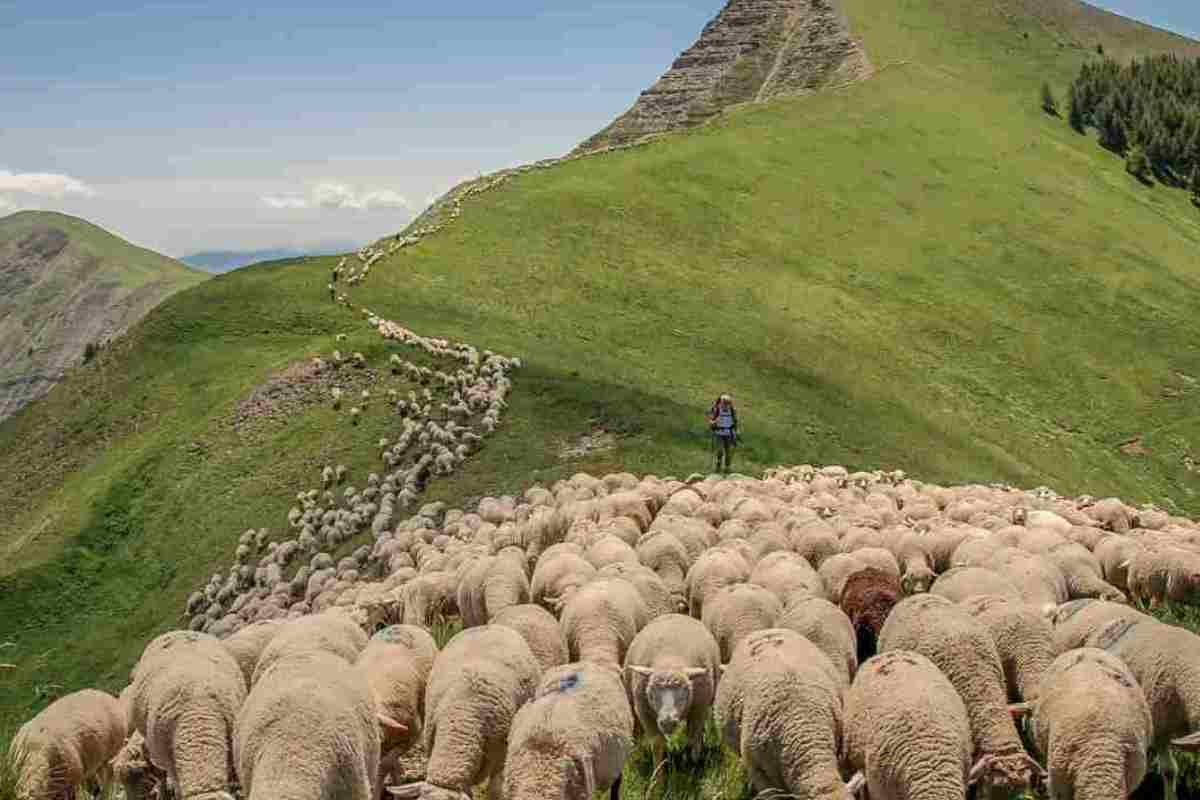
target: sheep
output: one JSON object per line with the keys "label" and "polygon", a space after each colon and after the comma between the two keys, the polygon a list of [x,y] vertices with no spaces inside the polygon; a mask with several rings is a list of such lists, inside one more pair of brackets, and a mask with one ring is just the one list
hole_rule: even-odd
{"label": "sheep", "polygon": [[845,698],[845,758],[847,766],[862,773],[871,800],[963,800],[969,786],[987,769],[985,760],[972,768],[972,738],[967,709],[957,690],[932,661],[917,652],[895,650],[875,656],[863,663]]}
{"label": "sheep", "polygon": [[519,633],[504,626],[485,625],[457,633],[437,656],[425,695],[424,746],[429,758],[425,781],[388,789],[394,797],[427,800],[461,800],[470,788],[487,780],[489,798],[502,798],[506,745],[517,710],[535,696],[540,672],[538,661]]}
{"label": "sheep", "polygon": [[683,614],[669,614],[656,618],[634,637],[625,656],[624,666],[635,713],[643,732],[652,739],[655,765],[662,762],[665,738],[671,736],[680,723],[686,722],[687,737],[693,757],[698,757],[703,746],[704,724],[714,700],[721,661],[719,646],[713,636],[701,622]]}
{"label": "sheep", "polygon": [[682,599],[672,594],[668,587],[654,571],[644,565],[619,562],[605,567],[596,573],[596,579],[611,578],[620,578],[632,585],[642,599],[649,619],[665,614],[684,610]]}
{"label": "sheep", "polygon": [[115,757],[109,762],[115,783],[124,791],[126,800],[146,800],[162,796],[166,780],[165,774],[153,766],[147,759],[144,736],[133,730]]}
{"label": "sheep", "polygon": [[859,666],[855,631],[849,619],[838,606],[820,597],[810,596],[797,598],[779,618],[775,626],[793,631],[806,637],[826,655],[834,666],[844,670],[845,685],[849,685]]}
{"label": "sheep", "polygon": [[658,531],[651,531],[641,537],[636,546],[636,550],[639,561],[644,565],[655,571],[667,586],[673,596],[684,599],[686,575],[692,561],[685,547],[675,536],[668,532]]}
{"label": "sheep", "polygon": [[1153,734],[1152,749],[1165,785],[1164,796],[1169,800],[1175,799],[1178,770],[1171,747],[1192,751],[1200,749],[1200,638],[1185,629],[1157,622],[1151,618],[1112,620],[1086,640],[1085,646],[1101,649],[1123,662],[1135,678],[1150,707]]}
{"label": "sheep", "polygon": [[404,607],[402,618],[404,624],[428,627],[439,617],[451,616],[458,613],[456,594],[457,581],[452,573],[439,571],[432,571],[419,575],[405,585],[402,594]]}
{"label": "sheep", "polygon": [[727,547],[717,547],[705,551],[690,568],[686,580],[686,588],[690,614],[699,620],[702,616],[705,600],[723,588],[734,584],[746,582],[751,575],[751,567],[740,553]]}
{"label": "sheep", "polygon": [[562,666],[550,671],[542,678],[534,699],[518,711],[513,721],[505,759],[503,796],[509,800],[536,800],[589,798],[607,790],[611,800],[619,799],[622,772],[626,758],[632,749],[633,719],[619,675],[601,665],[583,662]]}
{"label": "sheep", "polygon": [[541,606],[531,604],[511,605],[492,617],[491,624],[509,627],[521,634],[537,659],[543,672],[568,663],[568,649],[562,630],[554,616]]}
{"label": "sheep", "polygon": [[1083,648],[1062,654],[1051,664],[1045,675],[1041,697],[1033,705],[1029,726],[1033,748],[1047,764],[1048,797],[1069,800],[1100,800],[1129,797],[1143,781],[1147,771],[1147,755],[1153,735],[1151,711],[1136,679],[1119,659],[1099,649]]}
{"label": "sheep", "polygon": [[117,698],[98,690],[86,689],[58,698],[21,727],[10,744],[9,755],[16,779],[15,796],[20,800],[41,800],[45,798],[75,797],[79,790],[93,780],[105,787],[113,780],[109,763],[121,750],[126,737],[128,722],[125,710]]}
{"label": "sheep", "polygon": [[1200,600],[1200,554],[1174,547],[1143,547],[1134,553],[1128,564],[1128,588],[1135,599],[1154,608],[1165,600],[1194,604]]}
{"label": "sheep", "polygon": [[862,780],[854,777],[850,787],[843,783],[838,767],[841,732],[844,728],[840,673],[819,649],[801,635],[785,629],[766,629],[747,636],[738,646],[718,685],[714,712],[725,745],[739,754],[756,792],[781,791],[798,797],[846,800]]}
{"label": "sheep", "polygon": [[804,558],[793,552],[776,552],[763,557],[755,566],[749,577],[749,583],[761,586],[772,592],[782,604],[787,605],[792,597],[798,596],[821,596],[825,591],[819,575]]}
{"label": "sheep", "polygon": [[843,588],[839,607],[850,621],[855,634],[858,656],[860,662],[874,655],[877,650],[877,640],[886,620],[902,595],[900,580],[897,576],[870,567],[857,572],[848,579]]}
{"label": "sheep", "polygon": [[596,572],[595,567],[578,553],[567,551],[551,551],[547,550],[538,561],[534,570],[530,588],[531,601],[555,612],[559,610],[570,594],[592,579]]}
{"label": "sheep", "polygon": [[319,650],[337,655],[348,663],[354,663],[367,644],[368,637],[348,615],[338,612],[326,612],[289,621],[281,628],[264,648],[252,675],[251,685],[256,684],[266,670],[274,663],[311,650]]}
{"label": "sheep", "polygon": [[958,604],[987,629],[997,649],[1005,677],[1009,702],[1036,701],[1043,677],[1056,655],[1053,629],[1047,619],[1034,607],[1009,597],[992,595],[975,595]]}
{"label": "sheep", "polygon": [[459,581],[456,594],[458,608],[465,628],[486,624],[498,613],[507,607],[527,603],[530,598],[530,586],[521,563],[517,563],[514,559],[499,557],[486,557],[478,560],[469,566]]}
{"label": "sheep", "polygon": [[704,607],[702,622],[718,642],[722,663],[727,663],[740,640],[755,631],[773,627],[783,611],[782,605],[772,592],[762,587],[747,583],[726,587],[709,598]]}
{"label": "sheep", "polygon": [[359,656],[356,666],[364,675],[374,700],[381,729],[381,775],[387,771],[397,772],[405,751],[412,749],[421,742],[425,691],[437,652],[436,644],[429,632],[415,626],[393,625],[376,633]]}
{"label": "sheep", "polygon": [[371,690],[361,671],[333,653],[313,649],[275,662],[258,678],[237,717],[233,745],[238,774],[245,800],[273,800],[277,798],[308,798],[312,800],[376,800],[381,742],[381,724]]}
{"label": "sheep", "polygon": [[1082,599],[1068,602],[1048,611],[1046,615],[1053,627],[1052,634],[1055,654],[1060,655],[1072,649],[1083,647],[1090,637],[1111,622],[1120,619],[1151,619],[1146,615],[1130,606],[1101,600]]}
{"label": "sheep", "polygon": [[600,578],[582,587],[568,598],[563,608],[560,621],[568,646],[570,661],[593,661],[609,664],[619,669],[624,660],[627,649],[635,636],[650,620],[644,601],[633,585],[622,579]]}
{"label": "sheep", "polygon": [[247,625],[221,641],[224,647],[231,653],[241,669],[248,687],[251,683],[255,668],[262,652],[279,631],[284,623],[278,620],[267,620]]}
{"label": "sheep", "polygon": [[1009,597],[1017,601],[1022,601],[1022,596],[1018,588],[1007,578],[992,570],[979,567],[953,567],[940,575],[929,588],[929,592],[957,603],[976,595],[988,595]]}
{"label": "sheep", "polygon": [[1103,578],[1101,566],[1095,556],[1082,545],[1068,542],[1051,549],[1043,555],[1061,571],[1067,583],[1068,594],[1071,599],[1092,598],[1122,602],[1126,600],[1124,593]]}
{"label": "sheep", "polygon": [[185,797],[228,798],[234,766],[230,750],[236,715],[246,697],[247,687],[242,669],[231,653],[213,636],[175,630],[159,636],[148,645],[134,669],[130,699],[134,728],[145,737],[148,760],[160,769]]}
{"label": "sheep", "polygon": [[970,719],[975,759],[987,759],[986,783],[1001,790],[1021,790],[1030,786],[1041,770],[1025,753],[1006,703],[1006,683],[999,654],[986,628],[958,606],[939,596],[923,594],[904,599],[893,608],[879,635],[879,651],[910,650],[925,656],[938,666],[962,696]]}

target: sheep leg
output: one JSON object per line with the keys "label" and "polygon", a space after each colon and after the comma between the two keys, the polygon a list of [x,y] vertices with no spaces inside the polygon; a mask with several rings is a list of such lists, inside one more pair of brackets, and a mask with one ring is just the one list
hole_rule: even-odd
{"label": "sheep leg", "polygon": [[619,774],[614,781],[611,786],[609,794],[610,800],[619,800],[623,776]]}

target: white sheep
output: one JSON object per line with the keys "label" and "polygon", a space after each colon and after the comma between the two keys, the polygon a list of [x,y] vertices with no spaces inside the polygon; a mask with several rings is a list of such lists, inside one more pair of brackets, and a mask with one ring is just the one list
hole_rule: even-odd
{"label": "white sheep", "polygon": [[18,800],[41,800],[45,798],[75,797],[79,790],[92,781],[107,787],[112,778],[109,762],[119,753],[126,738],[127,724],[126,711],[118,699],[98,690],[86,689],[57,699],[19,729],[10,744],[9,753],[16,780],[15,795]]}

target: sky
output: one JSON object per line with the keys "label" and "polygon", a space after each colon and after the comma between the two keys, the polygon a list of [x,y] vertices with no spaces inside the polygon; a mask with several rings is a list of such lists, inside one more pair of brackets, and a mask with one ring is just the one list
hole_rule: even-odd
{"label": "sky", "polygon": [[[0,215],[24,208],[52,209],[82,216],[136,243],[176,257],[207,249],[350,248],[397,231],[435,197],[465,178],[566,152],[620,114],[660,75],[719,10],[724,0],[503,0],[458,0],[445,6],[400,0],[351,0],[311,2],[192,0],[0,0]],[[1200,38],[1200,4],[1193,0],[1100,0],[1103,7]]]}

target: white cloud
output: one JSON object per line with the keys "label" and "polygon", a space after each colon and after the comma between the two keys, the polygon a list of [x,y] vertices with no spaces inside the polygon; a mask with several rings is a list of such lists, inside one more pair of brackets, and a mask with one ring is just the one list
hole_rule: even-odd
{"label": "white cloud", "polygon": [[348,184],[332,182],[323,182],[311,187],[307,195],[270,195],[262,197],[263,204],[272,209],[339,209],[365,211],[383,208],[408,208],[409,204],[406,198],[395,190],[385,189],[358,190]]}
{"label": "white cloud", "polygon": [[20,206],[15,201],[8,197],[0,195],[0,215],[6,215],[20,210]]}
{"label": "white cloud", "polygon": [[95,190],[82,181],[68,175],[51,173],[17,173],[4,169],[0,169],[0,192],[28,194],[48,198],[59,199],[68,195],[95,196]]}

